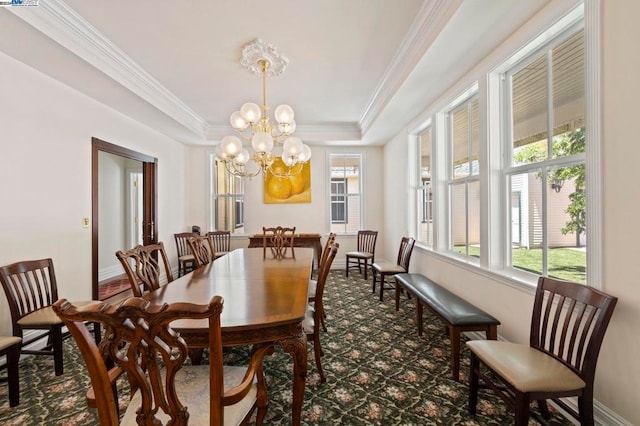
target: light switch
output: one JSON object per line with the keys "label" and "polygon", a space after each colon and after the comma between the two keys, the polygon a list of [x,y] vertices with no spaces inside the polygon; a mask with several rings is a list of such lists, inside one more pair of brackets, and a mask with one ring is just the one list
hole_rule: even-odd
{"label": "light switch", "polygon": [[89,218],[86,218],[86,217],[82,219],[82,224],[83,228],[88,228],[89,226]]}

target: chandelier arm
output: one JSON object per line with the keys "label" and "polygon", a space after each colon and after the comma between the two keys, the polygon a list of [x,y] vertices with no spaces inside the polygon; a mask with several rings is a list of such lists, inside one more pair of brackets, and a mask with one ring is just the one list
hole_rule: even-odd
{"label": "chandelier arm", "polygon": [[[222,162],[224,162],[226,171],[230,174],[239,177],[244,178],[248,178],[250,179],[258,175],[262,171],[262,167],[259,166],[254,172],[249,173],[245,171],[238,168],[233,160],[226,160]],[[231,163],[231,166],[228,164]]]}

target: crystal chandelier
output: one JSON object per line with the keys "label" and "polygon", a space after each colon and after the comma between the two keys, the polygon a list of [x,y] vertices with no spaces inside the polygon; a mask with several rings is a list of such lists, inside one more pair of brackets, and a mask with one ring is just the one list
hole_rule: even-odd
{"label": "crystal chandelier", "polygon": [[[224,163],[226,171],[235,176],[252,178],[263,172],[265,179],[268,171],[275,176],[284,177],[300,173],[304,164],[311,158],[311,149],[298,138],[292,135],[295,130],[294,111],[289,105],[283,104],[274,109],[275,126],[266,115],[269,108],[266,103],[266,78],[280,75],[288,63],[288,59],[280,55],[272,45],[257,39],[243,47],[241,64],[254,73],[262,76],[262,106],[252,103],[244,103],[240,110],[232,113],[230,119],[231,124],[238,136],[225,136],[216,151],[217,159]],[[281,159],[284,167],[272,167],[276,161],[276,155],[272,152],[275,144],[282,145]],[[253,155],[243,146],[243,142],[250,143],[253,150]],[[248,166],[251,161],[254,166]]]}

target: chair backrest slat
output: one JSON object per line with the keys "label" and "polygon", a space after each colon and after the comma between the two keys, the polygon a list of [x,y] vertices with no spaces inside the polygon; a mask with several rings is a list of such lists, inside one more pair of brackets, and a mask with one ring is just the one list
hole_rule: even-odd
{"label": "chair backrest slat", "polygon": [[[117,402],[112,391],[105,362],[106,356],[125,372],[132,388],[139,390],[142,399],[137,418],[146,418],[145,424],[152,424],[155,419],[155,413],[160,410],[167,414],[175,425],[188,425],[189,413],[180,400],[174,384],[175,375],[182,366],[188,355],[188,348],[183,338],[171,329],[170,323],[178,319],[209,319],[210,383],[215,385],[210,387],[211,424],[222,424],[222,399],[224,394],[220,316],[224,303],[220,296],[213,296],[208,304],[175,303],[159,306],[137,297],[126,299],[119,307],[102,302],[81,308],[76,307],[63,298],[52,306],[72,334],[88,367],[101,425],[118,425]],[[88,331],[85,322],[99,322],[104,328],[105,332],[99,348]]]}
{"label": "chair backrest slat", "polygon": [[189,238],[188,242],[192,255],[193,253],[195,266],[197,268],[202,267],[214,261],[215,257],[215,250],[211,238],[207,236],[196,235]]}
{"label": "chair backrest slat", "polygon": [[319,327],[321,320],[317,315],[322,315],[323,309],[323,296],[326,284],[326,281],[331,268],[332,263],[335,258],[339,248],[339,243],[333,243],[330,247],[327,257],[324,263],[322,263],[318,273],[314,303],[315,303],[314,317],[314,327]]}
{"label": "chair backrest slat", "polygon": [[184,232],[182,233],[178,233],[174,234],[174,238],[176,243],[177,255],[179,257],[191,254],[191,250],[188,242],[189,238],[199,235],[194,232]]}
{"label": "chair backrest slat", "polygon": [[222,252],[226,252],[230,251],[230,231],[212,231],[207,234],[212,240],[213,246],[216,253]]}
{"label": "chair backrest slat", "polygon": [[405,271],[408,271],[413,248],[415,243],[415,239],[408,237],[403,237],[401,241],[400,247],[398,253],[397,264],[403,267]]}
{"label": "chair backrest slat", "polygon": [[147,290],[151,291],[160,287],[162,270],[161,269],[160,263],[164,263],[164,272],[168,282],[173,282],[173,277],[164,246],[163,241],[156,244],[152,244],[145,246],[139,245],[125,252],[119,250],[115,253],[126,273],[130,283],[132,290],[134,296],[141,297],[142,295],[139,284],[142,283]]}
{"label": "chair backrest slat", "polygon": [[280,226],[276,227],[263,227],[263,257],[266,257],[267,248],[269,247],[275,259],[281,259],[286,256],[287,250],[291,249],[291,255],[295,257],[294,248],[296,227],[283,227]]}
{"label": "chair backrest slat", "polygon": [[33,260],[17,262],[0,268],[0,280],[8,300],[14,325],[14,335],[21,335],[16,333],[17,320],[34,311],[51,305],[58,297],[57,286],[52,258]]}
{"label": "chair backrest slat", "polygon": [[370,230],[360,230],[357,234],[357,251],[363,252],[370,253],[375,256],[375,250],[378,231]]}
{"label": "chair backrest slat", "polygon": [[592,387],[597,359],[604,335],[617,301],[615,297],[611,296],[585,285],[557,280],[547,277],[540,277],[538,284],[532,317],[530,345],[556,358],[573,370],[585,380],[588,388]]}

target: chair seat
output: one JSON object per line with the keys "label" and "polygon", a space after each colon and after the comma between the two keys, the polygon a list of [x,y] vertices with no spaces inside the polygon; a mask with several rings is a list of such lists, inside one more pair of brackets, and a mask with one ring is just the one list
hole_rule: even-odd
{"label": "chair seat", "polygon": [[19,337],[13,336],[0,336],[0,351],[4,350],[16,344],[18,344],[23,340]]}
{"label": "chair seat", "polygon": [[306,334],[313,334],[314,332],[314,324],[315,326],[314,317],[314,308],[312,305],[308,305],[305,317],[302,323],[303,331]]}
{"label": "chair seat", "polygon": [[404,268],[396,263],[382,260],[373,264],[373,269],[378,272],[387,274],[388,273],[403,273],[407,271]]}
{"label": "chair seat", "polygon": [[475,340],[466,343],[470,350],[484,363],[496,372],[515,388],[522,392],[560,392],[580,389],[585,387],[585,382],[575,373],[562,363],[539,350],[526,345],[508,342]]}
{"label": "chair seat", "polygon": [[373,258],[373,254],[369,252],[359,251],[353,251],[351,252],[347,252],[346,255],[348,257],[354,257],[364,259],[369,259]]}
{"label": "chair seat", "polygon": [[315,296],[317,285],[317,281],[312,279],[309,280],[308,289],[308,298],[315,298]]}
{"label": "chair seat", "polygon": [[189,254],[181,256],[178,258],[180,262],[183,262],[194,261],[194,255],[192,254]]}
{"label": "chair seat", "polygon": [[[47,307],[34,311],[18,320],[18,324],[22,326],[47,325],[53,325],[63,323],[53,310],[51,306],[47,306]],[[99,303],[96,301],[83,301],[79,302],[73,302],[74,305],[78,307],[86,306],[90,304]]]}
{"label": "chair seat", "polygon": [[[177,372],[175,380],[176,389],[179,399],[188,410],[189,416],[189,425],[209,425],[210,400],[209,395],[209,365],[200,365],[198,366],[185,366]],[[248,394],[240,401],[233,405],[224,407],[224,425],[239,425],[252,408],[256,400],[257,392],[257,385],[254,380],[254,384]],[[225,391],[240,384],[246,371],[245,367],[224,366],[224,387]],[[120,424],[125,425],[137,426],[136,419],[136,412],[141,403],[141,396],[139,391],[134,394],[130,402]],[[159,409],[156,416],[164,425],[171,418]]]}

